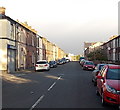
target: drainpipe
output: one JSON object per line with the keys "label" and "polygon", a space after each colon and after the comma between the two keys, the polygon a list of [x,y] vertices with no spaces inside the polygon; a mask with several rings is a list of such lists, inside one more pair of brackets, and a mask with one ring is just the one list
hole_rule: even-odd
{"label": "drainpipe", "polygon": [[17,28],[16,30],[16,23],[15,25],[15,45],[16,49],[15,56],[16,57],[15,60],[15,66],[16,64],[15,68],[16,72],[18,69],[18,53],[17,40],[17,36],[16,32]]}

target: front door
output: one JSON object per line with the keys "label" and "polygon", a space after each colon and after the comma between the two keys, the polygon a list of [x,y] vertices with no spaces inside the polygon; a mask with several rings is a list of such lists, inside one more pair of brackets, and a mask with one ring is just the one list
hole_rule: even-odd
{"label": "front door", "polygon": [[15,50],[11,49],[8,49],[8,73],[16,71],[15,70]]}

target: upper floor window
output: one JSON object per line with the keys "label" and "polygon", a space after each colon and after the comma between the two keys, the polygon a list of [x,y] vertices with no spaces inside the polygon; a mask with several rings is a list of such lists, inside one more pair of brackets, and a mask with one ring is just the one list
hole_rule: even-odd
{"label": "upper floor window", "polygon": [[117,47],[120,47],[120,38],[119,36],[118,41],[119,46]]}
{"label": "upper floor window", "polygon": [[34,36],[32,36],[32,46],[34,46]]}
{"label": "upper floor window", "polygon": [[118,39],[116,39],[115,42],[115,47],[118,47]]}
{"label": "upper floor window", "polygon": [[17,39],[15,40],[20,41],[21,34],[20,33],[20,27],[17,26],[16,31],[17,35]]}
{"label": "upper floor window", "polygon": [[14,25],[15,24],[11,23],[10,28],[10,37],[11,39],[15,39],[14,34]]}

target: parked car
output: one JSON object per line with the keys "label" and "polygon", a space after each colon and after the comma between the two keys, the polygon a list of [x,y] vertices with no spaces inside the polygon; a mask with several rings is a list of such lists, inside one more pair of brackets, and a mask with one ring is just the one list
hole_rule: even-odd
{"label": "parked car", "polygon": [[91,61],[85,61],[83,65],[83,70],[94,70],[95,68],[95,66],[93,62]]}
{"label": "parked car", "polygon": [[70,62],[70,59],[66,59],[66,62]]}
{"label": "parked car", "polygon": [[85,61],[88,61],[84,59],[81,59],[80,64],[82,67],[84,65]]}
{"label": "parked car", "polygon": [[79,62],[81,66],[81,62],[86,59],[82,59],[80,60],[79,61]]}
{"label": "parked car", "polygon": [[64,64],[63,63],[63,62],[60,58],[58,61],[57,59],[57,64],[60,65]]}
{"label": "parked car", "polygon": [[107,65],[102,63],[101,64],[97,64],[95,68],[95,70],[101,70],[104,65]]}
{"label": "parked car", "polygon": [[96,65],[95,69],[92,73],[92,81],[94,84],[95,87],[97,84],[97,76],[99,72],[102,68],[102,67],[106,65],[107,64],[97,64],[97,67]]}
{"label": "parked car", "polygon": [[120,65],[105,65],[100,71],[97,77],[97,87],[96,92],[98,96],[99,94],[102,98],[102,102],[101,100],[103,106],[107,104],[106,103],[118,105],[120,108]]}
{"label": "parked car", "polygon": [[51,68],[57,67],[57,62],[55,61],[50,61],[49,64]]}
{"label": "parked car", "polygon": [[41,60],[37,61],[37,62],[35,66],[35,71],[42,70],[50,70],[50,68],[49,64],[47,60]]}
{"label": "parked car", "polygon": [[80,57],[79,60],[79,64],[81,60],[86,58],[82,57]]}
{"label": "parked car", "polygon": [[63,63],[64,65],[67,61],[66,60],[66,58],[65,58],[60,59],[64,62]]}

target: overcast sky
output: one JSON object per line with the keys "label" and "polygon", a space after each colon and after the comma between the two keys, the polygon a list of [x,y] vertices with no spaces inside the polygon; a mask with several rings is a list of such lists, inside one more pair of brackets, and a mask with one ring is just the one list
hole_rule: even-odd
{"label": "overcast sky", "polygon": [[50,41],[56,44],[57,45],[67,53],[79,54],[83,54],[83,50],[84,42],[105,41],[107,41],[110,37],[114,35],[118,35],[118,1],[120,0],[0,0],[0,6],[4,6],[6,9],[6,15],[10,17],[15,20],[19,19],[19,21],[23,22],[27,21],[29,25],[33,26],[31,27],[37,30],[39,35],[45,37]]}

